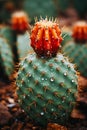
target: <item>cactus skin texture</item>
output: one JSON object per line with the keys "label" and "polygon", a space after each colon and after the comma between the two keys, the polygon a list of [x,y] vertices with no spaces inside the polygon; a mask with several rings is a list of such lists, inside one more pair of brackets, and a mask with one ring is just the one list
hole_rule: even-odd
{"label": "cactus skin texture", "polygon": [[[37,50],[37,54],[33,53],[29,54],[28,55],[25,59],[20,62],[20,65],[17,77],[16,79],[17,89],[18,100],[20,105],[28,115],[33,121],[33,122],[42,126],[46,127],[47,123],[50,122],[56,122],[60,124],[67,124],[69,118],[72,110],[75,105],[77,89],[77,76],[76,72],[74,68],[74,65],[69,62],[67,58],[62,55],[64,54],[58,53],[55,57],[52,55],[48,59],[48,55],[38,55],[38,51]],[[50,26],[53,24],[54,26],[54,23],[49,24],[46,24],[47,23],[43,20],[47,27],[47,29],[52,28],[53,30],[53,26]],[[56,44],[55,39],[54,42],[49,43],[51,44]],[[43,27],[43,24],[41,20],[40,23]],[[31,35],[32,37],[33,35],[33,31]],[[43,45],[42,47],[42,52],[43,50]],[[34,26],[37,27],[37,24]],[[59,34],[59,38],[60,40],[60,36]],[[33,41],[32,43],[35,45]],[[44,36],[45,35],[41,36],[44,37]],[[42,44],[40,41],[39,44],[41,43]],[[60,44],[59,42],[58,45]],[[54,53],[55,55],[55,50]]]}
{"label": "cactus skin texture", "polygon": [[40,56],[49,57],[55,56],[58,50],[59,46],[62,41],[61,32],[58,26],[55,22],[48,21],[46,18],[45,20],[41,20],[38,22],[37,22],[32,31],[31,38],[31,45],[36,53]]}
{"label": "cactus skin texture", "polygon": [[29,54],[20,64],[20,68],[18,74],[16,82],[18,87],[17,94],[18,94],[19,102],[21,106],[29,116],[32,120],[38,124],[45,126],[48,122],[56,122],[60,124],[66,124],[72,110],[75,104],[76,99],[75,96],[75,95],[77,91],[77,80],[76,71],[74,70],[74,66],[61,54],[59,54],[54,58],[47,60],[39,58],[34,54]]}
{"label": "cactus skin texture", "polygon": [[12,27],[12,29],[16,31],[18,33],[23,33],[27,30],[29,25],[28,24],[29,20],[27,14],[25,12],[21,11],[16,11],[18,12],[14,12],[12,15],[11,21]]}
{"label": "cactus skin texture", "polygon": [[25,57],[29,52],[33,51],[32,47],[30,45],[31,41],[30,40],[30,34],[29,36],[28,32],[25,33],[21,35],[18,35],[17,38],[16,46],[17,50],[18,60],[19,61]]}
{"label": "cactus skin texture", "polygon": [[13,55],[11,49],[6,40],[0,37],[0,75],[1,79],[2,77],[6,78],[10,78],[9,77],[12,73],[14,69]]}
{"label": "cactus skin texture", "polygon": [[83,25],[85,24],[81,24],[81,29],[80,27],[80,23],[78,28],[77,24],[74,28],[73,34],[74,40],[73,40],[67,44],[63,47],[63,51],[65,54],[65,55],[69,56],[69,57],[73,62],[74,63],[75,63],[78,69],[78,70],[82,76],[87,77],[87,72],[86,74],[87,70],[87,38],[86,40],[87,35],[87,31],[85,27],[87,27],[87,24]]}
{"label": "cactus skin texture", "polygon": [[63,51],[65,54],[65,55],[69,56],[69,57],[72,61],[72,62],[76,64],[78,70],[82,76],[87,77],[87,43],[85,44],[81,43],[77,43],[76,45],[76,43],[72,41],[73,42],[71,42],[67,44],[63,47]]}
{"label": "cactus skin texture", "polygon": [[62,34],[63,40],[61,44],[63,46],[72,40],[72,38],[71,34],[67,33],[68,32],[63,32]]}
{"label": "cactus skin texture", "polygon": [[0,29],[0,34],[3,38],[7,39],[8,43],[11,47],[12,49],[14,45],[14,44],[16,41],[16,35],[14,31],[8,26],[1,26]]}

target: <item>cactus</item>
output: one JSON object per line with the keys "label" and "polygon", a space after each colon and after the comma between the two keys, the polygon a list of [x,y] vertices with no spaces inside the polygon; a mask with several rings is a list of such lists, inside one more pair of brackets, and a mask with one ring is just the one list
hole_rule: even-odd
{"label": "cactus", "polygon": [[[39,22],[38,21],[32,31],[31,39],[32,43],[31,41],[31,46],[32,46],[36,53],[39,53],[37,54],[42,56],[46,57],[44,56],[48,57],[56,55],[57,52],[60,44],[62,40],[62,37],[60,36],[61,32],[57,24],[53,23],[49,21],[50,22],[46,22],[46,20],[47,19],[43,20]],[[52,45],[51,42],[55,43]],[[50,24],[50,25],[48,28],[48,24]],[[42,23],[42,24],[39,23],[43,22]],[[53,35],[53,37],[50,36]],[[47,23],[47,28],[46,26]],[[50,27],[52,26],[53,28]],[[44,24],[45,22],[45,26]],[[44,34],[44,38],[43,36]]]}
{"label": "cactus", "polygon": [[0,36],[1,36],[7,40],[9,45],[10,45],[11,48],[14,56],[14,60],[15,62],[19,62],[20,60],[20,58],[22,58],[27,55],[28,51],[32,50],[29,45],[30,45],[30,41],[29,34],[26,32],[22,34],[18,34],[18,36],[14,30],[11,30],[13,29],[8,26],[1,26],[0,29]]}
{"label": "cactus", "polygon": [[72,33],[70,28],[64,28],[64,31],[63,29],[62,34],[63,40],[61,44],[63,46],[68,43],[68,42],[72,40]]}
{"label": "cactus", "polygon": [[14,69],[14,65],[12,52],[10,47],[7,42],[4,38],[0,37],[0,78],[3,78],[1,77],[5,78],[9,78],[9,77],[12,73]]}
{"label": "cactus", "polygon": [[45,1],[37,0],[26,0],[22,3],[24,3],[24,7],[23,5],[24,10],[28,13],[31,19],[32,24],[34,21],[34,19],[35,17],[40,18],[40,16],[44,17],[49,16],[47,17],[52,17],[53,15],[53,17],[58,15],[58,13],[54,3],[53,0],[43,0]]}
{"label": "cactus", "polygon": [[14,44],[16,41],[16,35],[14,31],[8,26],[2,26],[4,25],[0,26],[0,35],[6,39],[7,39],[7,40],[10,45],[12,49],[14,45]]}
{"label": "cactus", "polygon": [[28,25],[29,20],[27,14],[23,11],[17,11],[18,12],[14,12],[12,15],[11,20],[12,29],[16,31],[18,33],[23,33],[29,28]]}
{"label": "cactus", "polygon": [[63,48],[63,52],[70,57],[77,66],[78,70],[81,74],[82,76],[87,77],[87,72],[86,74],[87,68],[87,57],[86,59],[87,55],[87,24],[83,22],[80,22],[76,24],[75,25],[73,28],[73,36],[74,40],[73,40],[68,44],[66,44]]}
{"label": "cactus", "polygon": [[30,34],[29,36],[28,32],[25,33],[21,35],[18,35],[17,38],[16,46],[17,50],[17,56],[19,61],[26,56],[29,52],[33,51],[30,45],[30,41],[31,43],[30,38]]}
{"label": "cactus", "polygon": [[13,13],[11,19],[11,25],[12,29],[16,34],[17,37],[16,42],[14,45],[13,50],[14,56],[15,54],[15,60],[14,58],[15,62],[19,62],[20,60],[20,58],[22,58],[26,55],[29,50],[29,46],[30,40],[28,35],[28,39],[27,36],[27,35],[26,31],[31,28],[28,27],[30,27],[28,23],[29,23],[29,19],[27,15],[24,11],[17,11]]}
{"label": "cactus", "polygon": [[51,21],[46,19],[45,20],[41,20],[35,24],[31,34],[31,45],[37,54],[33,53],[30,54],[21,61],[17,77],[16,79],[17,89],[18,100],[20,105],[28,115],[34,122],[35,123],[46,127],[47,123],[50,122],[56,122],[60,124],[67,124],[67,122],[70,116],[72,110],[75,105],[77,89],[77,75],[73,64],[69,62],[69,60],[60,53],[57,54],[61,41],[62,41],[61,32],[58,26],[55,21]]}
{"label": "cactus", "polygon": [[80,42],[84,42],[84,44],[87,40],[87,23],[83,21],[79,21],[81,22],[77,22],[73,28],[73,36],[75,40],[75,41]]}

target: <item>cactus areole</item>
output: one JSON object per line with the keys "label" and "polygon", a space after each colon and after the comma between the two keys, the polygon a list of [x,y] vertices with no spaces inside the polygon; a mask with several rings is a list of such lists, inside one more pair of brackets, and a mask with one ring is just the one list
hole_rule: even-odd
{"label": "cactus areole", "polygon": [[84,43],[87,42],[87,23],[82,21],[82,22],[81,21],[79,22],[78,22],[74,25],[73,30],[73,35],[72,35],[76,42],[77,40],[77,43],[82,42]]}
{"label": "cactus areole", "polygon": [[38,56],[45,57],[51,57],[56,55],[58,51],[58,49],[62,41],[61,32],[61,30],[59,28],[57,23],[55,22],[53,22],[49,20],[49,22],[46,18],[45,20],[41,20],[35,24],[35,25],[32,31],[31,38],[31,45],[37,54]]}
{"label": "cactus areole", "polygon": [[56,122],[60,124],[67,124],[69,118],[72,110],[75,105],[76,100],[77,86],[77,75],[73,64],[69,62],[69,60],[60,53],[56,54],[62,40],[61,36],[61,32],[58,26],[55,22],[44,20],[40,20],[40,22],[37,22],[34,27],[31,34],[31,44],[37,54],[37,56],[35,53],[29,54],[28,55],[22,62],[21,60],[20,66],[16,80],[17,87],[18,87],[17,91],[18,97],[18,101],[20,105],[28,115],[33,122],[40,125],[45,126],[50,122]]}

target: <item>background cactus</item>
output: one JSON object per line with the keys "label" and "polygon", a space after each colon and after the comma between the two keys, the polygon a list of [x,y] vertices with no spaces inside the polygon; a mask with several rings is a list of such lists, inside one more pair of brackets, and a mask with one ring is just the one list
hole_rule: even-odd
{"label": "background cactus", "polygon": [[72,35],[71,28],[69,28],[65,27],[62,32],[63,41],[62,41],[61,45],[63,46],[68,43],[68,42],[72,40]]}
{"label": "background cactus", "polygon": [[[57,48],[58,49],[61,42],[61,32],[59,28],[57,28],[58,25],[54,22],[48,21],[46,18],[45,20],[41,20],[41,21],[36,23],[33,30],[32,29],[31,38],[31,44],[36,52],[37,56],[34,52],[33,54],[29,54],[22,62],[21,60],[20,67],[18,73],[17,79],[16,80],[17,88],[18,100],[21,106],[33,121],[38,124],[44,126],[46,126],[48,122],[56,122],[60,124],[66,124],[68,119],[75,104],[76,99],[75,95],[77,91],[77,76],[76,72],[74,68],[74,65],[69,62],[68,59],[61,54],[54,51],[50,51],[49,56],[48,53],[48,45],[50,49],[50,47],[52,47],[51,49],[55,48],[55,44]],[[41,51],[43,52],[43,46],[47,52],[42,54]],[[52,35],[50,35],[49,30],[50,29],[51,29]],[[41,46],[40,50],[40,54],[39,51],[38,46]],[[44,29],[43,33],[39,33],[43,31],[40,31]],[[44,38],[44,42],[42,42],[43,37]],[[37,43],[35,42],[37,39]],[[33,36],[36,35],[36,37]],[[51,39],[51,41],[48,40]],[[53,41],[54,38],[54,43]]]}
{"label": "background cactus", "polygon": [[2,77],[6,78],[10,78],[9,77],[12,73],[14,69],[13,55],[11,49],[6,40],[1,37],[0,38],[0,78],[4,78]]}
{"label": "background cactus", "polygon": [[19,61],[26,56],[29,52],[33,51],[32,47],[30,45],[31,41],[30,40],[30,34],[27,32],[21,35],[18,35],[17,38],[16,46],[17,48],[17,56]]}
{"label": "background cactus", "polygon": [[16,41],[16,35],[14,31],[8,26],[3,25],[1,26],[0,27],[0,35],[6,39],[7,39],[8,43],[8,45],[9,43],[12,49]]}
{"label": "background cactus", "polygon": [[51,0],[43,0],[45,1],[37,0],[38,1],[34,0],[25,0],[23,3],[23,7],[24,9],[29,15],[31,19],[31,22],[34,22],[34,19],[35,17],[40,18],[40,16],[44,17],[49,16],[47,17],[57,16],[57,12],[58,14],[56,7],[55,9],[55,5],[53,1]]}
{"label": "background cactus", "polygon": [[28,31],[29,26],[29,24],[28,26],[29,20],[27,14],[23,11],[17,11],[13,13],[11,19],[11,21],[12,29],[16,31],[16,33],[22,33],[26,32],[27,29]]}
{"label": "background cactus", "polygon": [[19,62],[21,58],[25,57],[27,53],[31,50],[32,50],[30,46],[30,39],[29,34],[30,33],[26,32],[22,34],[17,34],[16,31],[12,30],[12,28],[8,26],[1,26],[0,29],[0,36],[1,36],[7,40],[9,45],[10,45],[11,48],[14,56],[13,59],[14,57],[14,62]]}
{"label": "background cactus", "polygon": [[87,62],[87,24],[83,22],[76,24],[74,28],[73,33],[74,40],[67,44],[63,47],[63,52],[71,58],[73,62],[77,65],[78,71],[80,71],[81,75],[85,77],[87,77],[87,72],[86,74],[87,68],[87,64],[86,66]]}

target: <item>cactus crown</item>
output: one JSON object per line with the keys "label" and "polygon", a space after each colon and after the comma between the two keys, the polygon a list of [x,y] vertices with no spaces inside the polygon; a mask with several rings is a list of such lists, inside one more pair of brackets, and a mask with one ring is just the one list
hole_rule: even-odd
{"label": "cactus crown", "polygon": [[61,32],[60,28],[59,28],[57,23],[55,22],[57,21],[53,21],[47,20],[47,18],[45,19],[41,19],[40,21],[36,22],[36,23],[32,31],[31,36],[31,45],[36,53],[37,53],[37,55],[41,57],[45,57],[47,58],[52,57],[56,55],[61,42],[62,42]]}
{"label": "cactus crown", "polygon": [[82,42],[87,41],[87,23],[83,21],[79,21],[81,22],[78,22],[74,25],[73,30],[73,35],[72,35],[75,40],[79,42],[80,41],[84,41]]}

